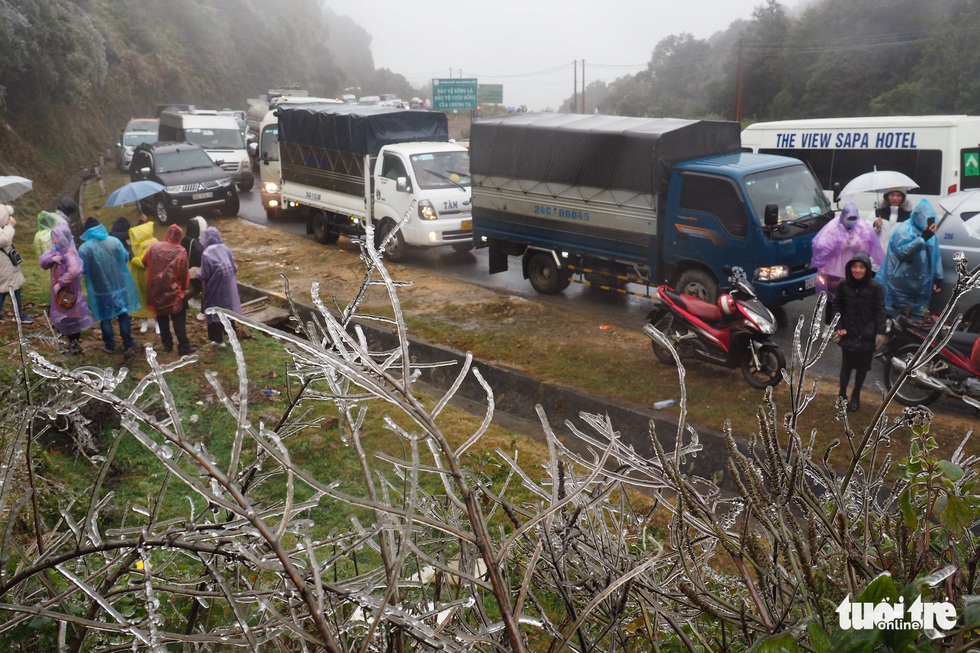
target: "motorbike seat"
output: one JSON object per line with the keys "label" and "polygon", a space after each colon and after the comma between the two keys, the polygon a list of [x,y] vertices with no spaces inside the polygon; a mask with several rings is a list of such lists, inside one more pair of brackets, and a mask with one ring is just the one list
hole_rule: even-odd
{"label": "motorbike seat", "polygon": [[973,348],[976,343],[979,336],[975,333],[957,331],[953,333],[948,345],[952,349],[969,359]]}
{"label": "motorbike seat", "polygon": [[664,291],[670,300],[681,306],[687,311],[693,315],[703,320],[711,322],[720,322],[723,316],[721,311],[716,305],[705,302],[691,295],[683,294],[677,292],[673,290],[665,289]]}

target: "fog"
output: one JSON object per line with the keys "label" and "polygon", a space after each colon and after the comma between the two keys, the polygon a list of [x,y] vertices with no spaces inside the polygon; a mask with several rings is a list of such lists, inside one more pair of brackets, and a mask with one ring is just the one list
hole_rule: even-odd
{"label": "fog", "polygon": [[531,111],[557,107],[575,90],[576,70],[578,89],[583,85],[583,59],[585,84],[598,80],[608,81],[644,70],[658,41],[673,34],[689,33],[703,39],[741,19],[750,20],[755,7],[764,4],[763,0],[687,0],[683,2],[609,0],[600,3],[581,0],[534,0],[527,2],[474,3],[463,0],[378,0],[369,3],[362,0],[327,0],[335,12],[348,15],[371,35],[375,68],[387,68],[406,77],[415,86],[428,86],[433,78],[458,77],[477,78],[481,84],[503,84],[504,104],[512,106],[526,105]]}

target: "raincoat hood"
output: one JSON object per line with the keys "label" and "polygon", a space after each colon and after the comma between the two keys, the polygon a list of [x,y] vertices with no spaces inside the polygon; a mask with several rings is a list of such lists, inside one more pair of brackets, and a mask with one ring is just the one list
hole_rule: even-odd
{"label": "raincoat hood", "polygon": [[854,202],[849,201],[844,206],[839,217],[841,224],[848,230],[852,229],[860,219],[860,215],[857,207]]}
{"label": "raincoat hood", "polygon": [[0,204],[0,228],[7,226],[11,217],[13,216],[14,210],[12,206],[5,204]]}
{"label": "raincoat hood", "polygon": [[[852,283],[866,283],[873,277],[871,257],[862,252],[854,255],[850,258],[845,267],[846,279]],[[851,264],[857,261],[861,261],[866,266],[867,272],[864,278],[859,282],[853,278],[851,270]]]}
{"label": "raincoat hood", "polygon": [[53,229],[60,223],[64,221],[55,213],[44,211],[40,211],[37,216],[37,221],[38,229]]}
{"label": "raincoat hood", "polygon": [[173,224],[168,227],[165,236],[165,241],[179,246],[183,237],[183,231],[177,224]]}
{"label": "raincoat hood", "polygon": [[130,228],[129,232],[130,240],[135,250],[139,246],[144,246],[154,238],[154,226],[152,222],[147,222]]}
{"label": "raincoat hood", "polygon": [[208,226],[200,236],[200,242],[205,249],[210,246],[216,244],[222,244],[222,239],[219,231],[216,227]]}
{"label": "raincoat hood", "polygon": [[62,253],[75,249],[74,242],[69,226],[64,222],[60,222],[51,232],[51,236],[52,246],[57,250]]}
{"label": "raincoat hood", "polygon": [[926,227],[928,218],[932,216],[938,224],[938,217],[935,210],[927,199],[921,199],[912,212],[910,219],[917,229],[921,230]]}
{"label": "raincoat hood", "polygon": [[88,227],[81,235],[80,238],[82,241],[93,240],[104,240],[108,237],[108,233],[104,226],[98,223],[95,224],[97,225]]}

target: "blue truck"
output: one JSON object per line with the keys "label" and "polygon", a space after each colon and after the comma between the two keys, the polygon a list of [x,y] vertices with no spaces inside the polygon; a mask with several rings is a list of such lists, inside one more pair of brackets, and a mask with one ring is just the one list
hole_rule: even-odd
{"label": "blue truck", "polygon": [[559,293],[575,281],[648,297],[660,282],[713,303],[721,288],[739,279],[751,282],[763,303],[776,306],[814,294],[815,269],[810,266],[812,237],[833,217],[833,210],[812,172],[798,159],[743,152],[737,122],[522,113],[475,121],[470,134],[474,245],[489,250],[489,273],[507,271],[509,257],[521,257],[523,274],[540,294]]}

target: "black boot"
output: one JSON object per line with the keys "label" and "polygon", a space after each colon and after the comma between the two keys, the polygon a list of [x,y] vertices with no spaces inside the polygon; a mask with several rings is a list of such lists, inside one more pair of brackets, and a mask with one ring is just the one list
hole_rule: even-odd
{"label": "black boot", "polygon": [[860,404],[859,397],[856,393],[849,403],[847,408],[849,412],[857,412],[860,408]]}

